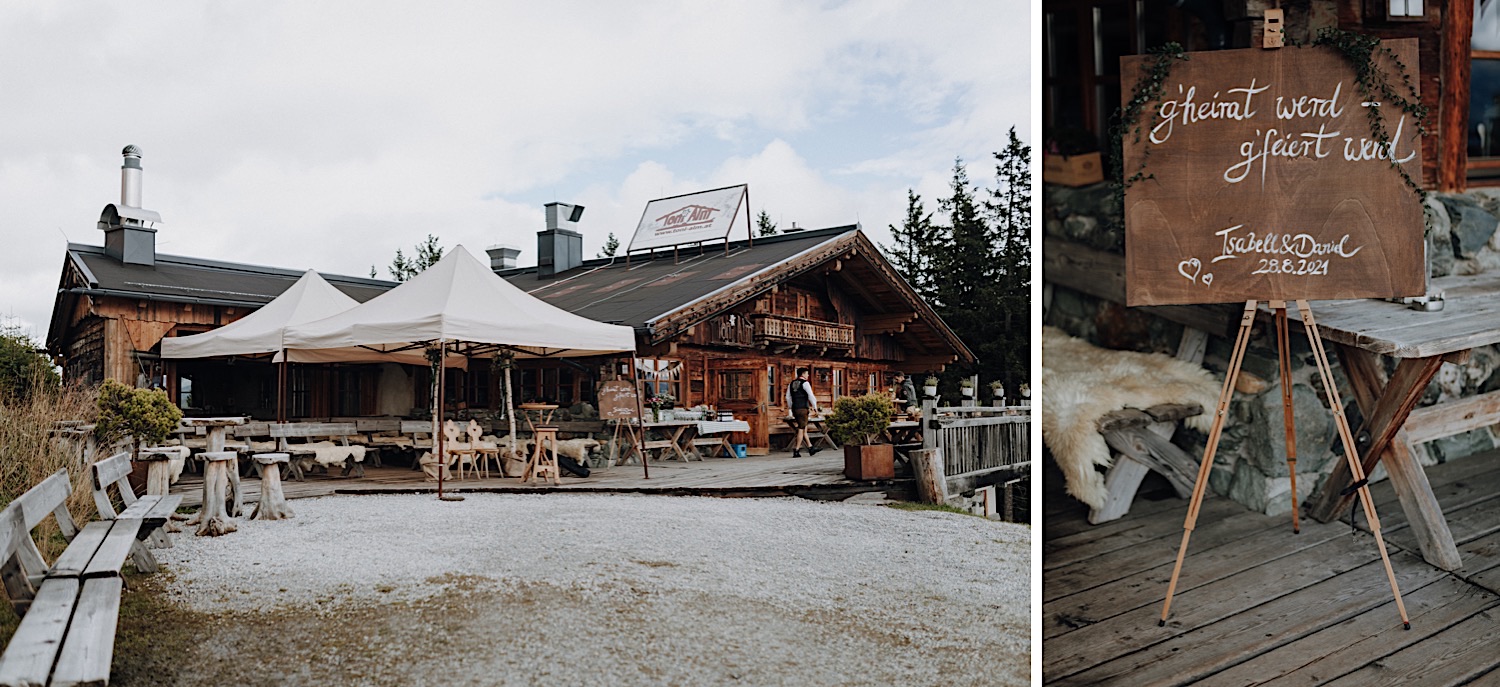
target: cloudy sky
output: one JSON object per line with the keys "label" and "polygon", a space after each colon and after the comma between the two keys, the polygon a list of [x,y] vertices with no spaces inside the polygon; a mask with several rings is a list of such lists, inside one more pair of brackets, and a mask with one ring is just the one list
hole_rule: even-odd
{"label": "cloudy sky", "polygon": [[649,199],[748,182],[752,211],[766,210],[778,224],[815,228],[859,222],[879,241],[902,219],[908,187],[933,200],[944,192],[955,157],[965,159],[972,179],[986,186],[1010,126],[1031,143],[1030,1],[865,1],[352,3],[256,0],[164,3],[43,2],[0,5],[0,285],[0,317],[44,337],[67,242],[102,244],[95,223],[103,206],[119,200],[120,149],[133,143],[143,150],[143,205],[162,214],[158,252],[363,276],[430,233],[479,255],[488,244],[509,243],[522,247],[521,264],[533,264],[544,202],[582,203],[586,255],[595,255],[609,231],[627,240]]}

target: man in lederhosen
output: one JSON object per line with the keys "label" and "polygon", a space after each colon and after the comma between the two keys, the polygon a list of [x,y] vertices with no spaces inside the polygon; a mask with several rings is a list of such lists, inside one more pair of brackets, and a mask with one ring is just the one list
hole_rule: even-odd
{"label": "man in lederhosen", "polygon": [[808,379],[809,371],[806,367],[797,370],[796,378],[787,388],[785,399],[787,406],[792,410],[793,426],[797,428],[797,433],[792,445],[794,457],[801,457],[800,449],[805,445],[809,448],[809,455],[815,454],[821,449],[813,445],[807,434],[810,412],[819,410],[813,390]]}

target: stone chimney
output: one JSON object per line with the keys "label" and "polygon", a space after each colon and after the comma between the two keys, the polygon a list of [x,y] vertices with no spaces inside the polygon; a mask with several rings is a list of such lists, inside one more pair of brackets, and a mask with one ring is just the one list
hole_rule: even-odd
{"label": "stone chimney", "polygon": [[546,277],[565,272],[580,265],[583,260],[582,235],[575,228],[584,210],[583,206],[554,202],[545,205],[546,229],[538,233],[538,277]]}
{"label": "stone chimney", "polygon": [[490,258],[490,266],[492,270],[497,272],[517,267],[517,258],[521,252],[520,248],[504,244],[498,244],[487,248],[486,252]]}
{"label": "stone chimney", "polygon": [[161,220],[159,213],[141,208],[143,174],[140,149],[133,145],[127,145],[122,152],[124,159],[121,170],[121,197],[118,205],[113,204],[105,206],[97,227],[105,233],[105,254],[127,264],[154,266],[155,250],[155,235]]}

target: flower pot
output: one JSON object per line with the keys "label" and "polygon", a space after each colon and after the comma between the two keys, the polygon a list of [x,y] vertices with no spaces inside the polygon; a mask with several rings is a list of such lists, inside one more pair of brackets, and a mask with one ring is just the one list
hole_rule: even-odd
{"label": "flower pot", "polygon": [[972,398],[974,394],[972,387],[961,387],[960,390],[962,396],[966,398]]}
{"label": "flower pot", "polygon": [[935,397],[937,394],[937,386],[923,386],[923,395],[927,397]]}
{"label": "flower pot", "polygon": [[894,466],[894,446],[887,444],[876,444],[870,445],[848,444],[843,447],[845,460],[844,475],[851,480],[868,480],[893,479],[895,475]]}

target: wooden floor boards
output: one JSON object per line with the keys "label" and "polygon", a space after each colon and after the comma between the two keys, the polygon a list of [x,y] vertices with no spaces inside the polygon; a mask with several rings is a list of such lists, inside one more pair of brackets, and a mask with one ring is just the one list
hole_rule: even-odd
{"label": "wooden floor boards", "polygon": [[1163,483],[1149,482],[1125,519],[1097,526],[1087,525],[1087,508],[1061,492],[1061,474],[1049,465],[1044,475],[1042,654],[1044,684],[1051,685],[1473,685],[1500,684],[1500,653],[1493,649],[1500,637],[1500,453],[1496,451],[1429,468],[1427,473],[1452,526],[1465,566],[1449,573],[1424,563],[1387,482],[1371,487],[1413,629],[1403,630],[1374,540],[1362,515],[1353,531],[1347,520],[1325,524],[1303,519],[1301,534],[1292,534],[1289,516],[1263,517],[1210,493],[1192,537],[1167,625],[1157,626],[1188,503],[1170,496]]}

